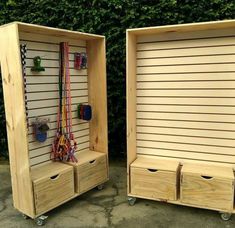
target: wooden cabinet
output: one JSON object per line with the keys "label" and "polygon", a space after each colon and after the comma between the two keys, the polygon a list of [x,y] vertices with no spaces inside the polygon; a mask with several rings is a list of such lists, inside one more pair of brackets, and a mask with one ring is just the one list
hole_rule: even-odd
{"label": "wooden cabinet", "polygon": [[37,214],[40,214],[51,209],[72,197],[73,197],[74,193],[74,177],[73,168],[68,165],[56,162],[36,168],[32,170],[32,176],[34,193],[35,209]]}
{"label": "wooden cabinet", "polygon": [[212,166],[185,164],[182,169],[181,174],[181,186],[180,184],[181,191],[180,198],[181,202],[202,207],[216,209],[224,211],[233,211],[234,193],[234,176],[232,168],[229,168],[217,166]]}
{"label": "wooden cabinet", "polygon": [[[156,200],[169,199],[168,202],[178,204],[235,213],[233,177],[233,170],[235,170],[235,138],[234,134],[235,128],[235,98],[235,73],[235,64],[230,59],[234,45],[235,27],[235,20],[220,21],[128,29],[126,33],[126,58],[127,130],[127,186],[128,200],[130,205],[134,204],[136,197]],[[174,170],[162,169],[145,165],[137,168],[136,163],[140,158],[145,158],[154,163],[155,159],[162,159],[179,162],[183,168],[181,192],[181,198],[176,198],[174,194],[166,194],[169,189],[174,189],[175,183]],[[223,167],[227,170],[223,176],[220,167],[209,174],[209,169],[205,169],[205,174],[197,173],[196,169],[192,172],[185,172],[185,167],[188,163],[197,165],[199,172],[203,165]],[[222,219],[226,219],[226,215],[223,215]],[[167,161],[163,164],[167,167]]]}
{"label": "wooden cabinet", "polygon": [[[79,170],[82,179],[80,181],[83,192],[95,186],[95,181],[99,183],[108,179],[108,167],[107,162],[108,152],[107,110],[106,77],[105,36],[97,35],[18,22],[14,22],[0,27],[0,55],[1,69],[7,127],[9,155],[11,167],[12,189],[14,207],[22,213],[30,217],[35,218],[66,201],[79,195],[74,192],[74,183],[78,183],[73,176],[73,168],[67,164],[52,164],[51,158],[52,144],[57,134],[57,118],[59,94],[58,79],[60,68],[60,42],[68,42],[69,52],[71,91],[72,130],[74,138],[77,144],[75,153],[80,155],[81,151],[85,151],[79,163]],[[35,138],[33,124],[38,119],[47,120],[48,125],[47,138],[44,142],[38,142]],[[78,118],[77,113],[78,104],[89,104],[92,108],[92,118],[89,122]],[[87,69],[77,69],[73,67],[76,53],[83,53],[87,55]],[[34,66],[34,59],[38,55],[41,59],[41,65],[45,70],[38,72],[30,69]],[[98,151],[106,160],[100,158],[91,163],[96,157],[91,156],[90,150]]]}
{"label": "wooden cabinet", "polygon": [[176,161],[169,161],[158,159],[151,159],[137,158],[131,165],[131,169],[130,174],[131,172],[131,194],[136,195],[140,195],[144,197],[153,198],[163,200],[177,200],[178,173],[179,163]]}

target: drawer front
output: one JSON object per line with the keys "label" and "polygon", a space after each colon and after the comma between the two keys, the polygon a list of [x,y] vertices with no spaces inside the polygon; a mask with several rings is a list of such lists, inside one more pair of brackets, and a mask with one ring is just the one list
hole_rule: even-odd
{"label": "drawer front", "polygon": [[230,211],[233,209],[234,187],[232,180],[224,180],[213,177],[198,176],[191,174],[183,174],[181,177],[181,202],[198,206],[223,210]]}
{"label": "drawer front", "polygon": [[36,214],[38,214],[49,210],[55,207],[60,203],[68,199],[74,195],[74,178],[73,171],[72,167],[67,171],[65,171],[59,174],[38,182],[34,183],[34,190],[35,202]]}
{"label": "drawer front", "polygon": [[78,171],[77,175],[78,181],[77,189],[79,193],[82,193],[89,190],[107,180],[107,169],[106,156],[103,156],[101,157],[86,163],[78,167]]}
{"label": "drawer front", "polygon": [[175,172],[167,171],[155,170],[139,168],[132,167],[131,170],[131,193],[138,196],[150,197],[151,198],[166,200],[176,200],[177,196],[177,187],[176,174]]}

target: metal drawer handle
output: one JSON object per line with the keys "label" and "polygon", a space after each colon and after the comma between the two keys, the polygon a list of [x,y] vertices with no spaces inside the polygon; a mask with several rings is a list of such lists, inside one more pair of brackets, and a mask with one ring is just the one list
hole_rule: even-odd
{"label": "metal drawer handle", "polygon": [[157,172],[159,170],[155,169],[148,169],[148,171],[153,172]]}
{"label": "metal drawer handle", "polygon": [[60,177],[60,174],[56,174],[56,175],[50,177],[51,180],[55,180],[58,179],[59,175]]}
{"label": "metal drawer handle", "polygon": [[93,160],[88,163],[92,164],[97,160]]}
{"label": "metal drawer handle", "polygon": [[209,180],[214,178],[210,176],[206,176],[202,175],[200,176],[204,179],[205,179]]}

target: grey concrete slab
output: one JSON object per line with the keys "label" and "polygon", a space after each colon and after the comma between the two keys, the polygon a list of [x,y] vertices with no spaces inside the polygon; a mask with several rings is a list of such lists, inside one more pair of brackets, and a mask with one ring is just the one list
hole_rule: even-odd
{"label": "grey concrete slab", "polygon": [[[110,169],[110,181],[106,183],[105,188],[101,191],[94,189],[47,213],[49,217],[45,227],[67,228],[65,227],[103,227],[134,228],[143,227],[150,228],[231,228],[235,227],[235,214],[230,221],[222,221],[218,213],[213,211],[174,205],[147,200],[138,199],[134,206],[128,206],[126,198],[126,168],[124,162],[112,162]],[[24,220],[19,212],[13,208],[12,203],[11,185],[10,181],[9,166],[0,164],[0,228],[20,228],[37,227],[32,219]]]}

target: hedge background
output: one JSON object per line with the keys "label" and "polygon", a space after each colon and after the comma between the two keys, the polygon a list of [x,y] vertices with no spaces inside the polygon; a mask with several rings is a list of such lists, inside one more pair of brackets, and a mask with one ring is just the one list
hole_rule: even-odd
{"label": "hedge background", "polygon": [[[235,18],[235,0],[229,0],[157,0],[94,0],[62,0],[58,1],[46,0],[24,0],[20,1],[14,0],[1,0],[0,5],[0,25],[14,21],[19,21],[55,27],[105,35],[107,40],[107,65],[109,126],[109,150],[113,157],[121,157],[125,156],[126,146],[126,130],[125,117],[126,113],[125,104],[125,30],[128,28],[142,27],[172,24],[229,19]],[[3,155],[7,155],[7,145],[3,102],[1,80],[0,83],[0,151]]]}

